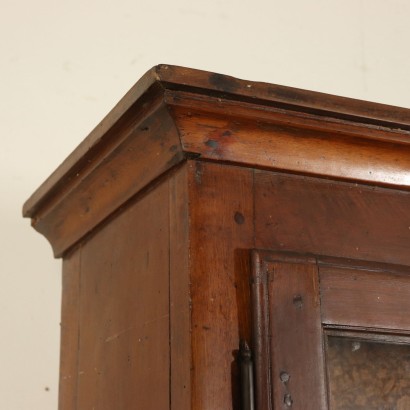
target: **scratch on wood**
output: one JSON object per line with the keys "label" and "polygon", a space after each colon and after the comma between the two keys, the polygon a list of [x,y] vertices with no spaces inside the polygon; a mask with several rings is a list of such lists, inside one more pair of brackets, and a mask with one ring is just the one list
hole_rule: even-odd
{"label": "scratch on wood", "polygon": [[137,329],[144,326],[160,321],[166,318],[169,318],[169,314],[166,314],[162,316],[148,321],[143,322],[141,325],[137,326],[131,326],[110,336],[108,336],[105,340],[106,344],[118,338],[122,335],[132,330]]}

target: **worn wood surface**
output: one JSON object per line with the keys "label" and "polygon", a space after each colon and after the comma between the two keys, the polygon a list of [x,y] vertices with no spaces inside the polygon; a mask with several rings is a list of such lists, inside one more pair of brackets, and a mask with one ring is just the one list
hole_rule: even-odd
{"label": "worn wood surface", "polygon": [[360,124],[364,127],[371,126],[406,131],[410,131],[410,111],[407,109],[368,102],[272,84],[237,79],[230,76],[182,67],[167,65],[158,65],[147,72],[130,90],[101,122],[34,194],[27,202],[24,209],[27,216],[32,216],[46,197],[68,176],[76,173],[77,165],[94,150],[101,150],[100,145],[105,145],[108,136],[116,133],[118,127],[130,120],[134,120],[146,110],[146,103],[161,96],[165,92],[189,92],[199,96],[204,96],[220,98],[228,98],[239,103],[247,103],[258,104],[261,108],[268,107],[275,107],[284,111],[314,115],[325,121],[332,118],[344,121]]}
{"label": "worn wood surface", "polygon": [[275,106],[292,111],[306,112],[326,117],[333,117],[352,121],[364,124],[378,124],[410,131],[410,113],[408,109],[396,107],[326,94],[266,83],[238,79],[230,76],[187,68],[168,65],[161,65],[157,70],[158,77],[165,88],[171,90],[178,90],[211,95],[221,98],[225,97],[242,102],[256,102],[262,105]]}
{"label": "worn wood surface", "polygon": [[[164,90],[164,102],[171,108],[171,112],[175,118],[180,130],[183,131],[185,122],[189,127],[201,127],[209,121],[209,125],[218,125],[218,119],[226,118],[228,123],[236,131],[242,124],[253,123],[257,130],[266,130],[270,127],[278,126],[287,127],[291,131],[304,129],[308,131],[319,131],[329,133],[337,133],[341,137],[354,137],[358,140],[373,140],[376,144],[381,141],[396,143],[408,144],[409,130],[376,122],[366,122],[364,118],[360,122],[340,116],[335,112],[331,115],[322,115],[317,112],[304,110],[299,105],[298,109],[284,108],[277,104],[263,105],[260,100],[246,100],[234,99],[227,95],[200,94],[192,91],[172,90]],[[186,139],[192,138],[192,142],[199,137],[186,135]],[[215,118],[215,123],[211,122],[211,118]]]}
{"label": "worn wood surface", "polygon": [[185,93],[173,96],[171,101],[184,106],[173,107],[173,113],[179,130],[184,151],[197,154],[204,158],[242,164],[255,167],[336,178],[336,179],[360,181],[374,184],[399,186],[409,189],[410,185],[410,133],[378,127],[364,129],[356,124],[337,122],[298,113],[298,115],[273,108],[262,110],[260,106],[234,102],[216,97],[214,101],[204,98],[198,101]]}
{"label": "worn wood surface", "polygon": [[[267,263],[275,272],[257,283],[260,308],[276,313],[272,316],[260,313],[254,317],[282,336],[272,338],[265,329],[265,345],[251,339],[250,249],[257,248],[315,254],[321,266],[325,325],[340,328],[347,324],[365,331],[367,326],[386,326],[385,331],[410,330],[404,313],[393,313],[406,306],[407,285],[400,270],[364,272],[366,261],[410,265],[410,110],[396,108],[272,85],[243,81],[219,74],[163,65],[150,70],[90,135],[24,205],[24,215],[32,218],[32,225],[50,240],[56,256],[64,256],[60,399],[61,408],[211,410],[240,410],[237,356],[240,339],[255,345],[257,357],[272,351],[272,361],[258,364],[265,393],[273,382],[275,407],[282,408],[289,393],[293,408],[301,407],[302,397],[315,397],[302,408],[323,408],[324,395],[321,382],[315,378],[323,364],[318,356],[321,345],[317,322],[316,271],[310,257],[286,256],[286,261],[271,258]],[[300,310],[288,310],[289,295],[307,295]],[[331,258],[352,258],[357,265],[341,269]],[[383,299],[383,310],[374,315],[368,306],[378,304]],[[291,375],[287,382],[277,378],[282,370]],[[302,383],[306,368],[314,375]],[[307,357],[300,369],[295,363]],[[311,335],[300,343],[302,333]],[[269,363],[274,366],[271,380]]]}
{"label": "worn wood surface", "polygon": [[408,251],[410,243],[410,193],[356,184],[350,184],[313,178],[279,174],[262,171],[255,171],[255,229],[256,247],[264,249],[289,250],[296,252],[361,259],[400,264],[410,264],[410,255]]}
{"label": "worn wood surface", "polygon": [[[318,270],[315,259],[283,254],[263,252],[258,258],[254,258],[253,295],[258,296],[262,285],[265,289],[265,296],[254,298],[254,302],[262,302],[261,307],[269,310],[255,316],[254,324],[256,343],[265,347],[257,359],[261,363],[257,364],[257,381],[265,383],[266,372],[270,369],[270,387],[272,391],[272,401],[267,387],[258,392],[257,408],[261,410],[289,408],[304,410],[312,410],[327,409],[327,404],[320,306]],[[264,370],[263,374],[258,372],[262,367]],[[258,310],[262,308],[254,305],[252,306]],[[268,369],[264,361],[270,364]],[[263,329],[268,324],[268,329]]]}
{"label": "worn wood surface", "polygon": [[91,237],[83,246],[81,254],[80,329],[77,409],[168,409],[170,396],[169,279],[169,181],[164,182],[131,205]]}
{"label": "worn wood surface", "polygon": [[149,112],[148,116],[140,118],[135,122],[127,123],[115,132],[115,146],[106,147],[96,153],[96,157],[86,161],[69,180],[65,181],[60,194],[53,197],[39,210],[33,222],[35,229],[44,234],[51,243],[56,256],[60,256],[69,248],[134,195],[155,179],[181,161],[183,155],[179,148],[179,140],[173,122],[164,106],[157,103]]}
{"label": "worn wood surface", "polygon": [[161,87],[156,82],[156,77],[154,73],[149,72],[134,85],[130,90],[115,106],[110,112],[91,132],[32,195],[25,203],[23,209],[23,215],[33,217],[48,199],[54,195],[61,189],[64,191],[64,185],[70,182],[75,177],[79,170],[86,166],[89,161],[93,162],[98,153],[108,151],[111,146],[116,144],[118,137],[121,137],[121,129],[139,120],[149,112],[153,103],[156,104],[161,92]]}
{"label": "worn wood surface", "polygon": [[410,266],[407,273],[399,274],[386,271],[369,271],[349,268],[331,267],[320,267],[320,289],[322,301],[322,319],[324,324],[331,325],[355,326],[393,330],[398,329],[410,330]]}
{"label": "worn wood surface", "polygon": [[410,190],[410,110],[336,97],[278,86],[244,81],[213,73],[163,65],[154,68],[145,75],[103,121],[31,197],[24,206],[23,215],[32,218],[32,225],[51,242],[56,256],[60,256],[123,203],[146,186],[154,179],[187,157],[194,155],[209,159],[233,162],[249,166],[367,182],[377,185],[390,185]]}
{"label": "worn wood surface", "polygon": [[80,292],[80,270],[81,248],[76,250],[71,254],[66,257],[63,263],[62,282],[61,330],[60,353],[59,401],[59,410],[71,410],[76,409],[77,400],[78,367],[79,345],[79,340]]}
{"label": "worn wood surface", "polygon": [[272,357],[270,353],[270,340],[271,334],[269,318],[270,311],[268,285],[267,287],[269,273],[261,252],[253,251],[251,255],[251,270],[250,268],[251,279],[250,283],[251,289],[252,332],[252,342],[254,366],[255,382],[254,390],[255,394],[254,400],[256,409],[261,410],[272,409],[274,392],[272,386]]}
{"label": "worn wood surface", "polygon": [[240,408],[238,387],[239,375],[236,361],[240,338],[250,340],[250,329],[249,316],[238,316],[244,309],[243,305],[249,302],[249,286],[246,294],[243,290],[245,286],[240,282],[248,283],[248,272],[239,271],[246,266],[239,262],[242,258],[237,252],[242,249],[248,250],[253,247],[253,211],[252,188],[253,175],[252,170],[215,164],[189,161],[189,179],[191,204],[190,229],[192,324],[191,342],[192,346],[192,409],[205,410],[223,409],[227,410]]}
{"label": "worn wood surface", "polygon": [[171,374],[170,387],[170,410],[191,410],[191,369],[192,365],[191,342],[191,306],[190,289],[189,230],[189,205],[188,180],[188,168],[186,164],[169,179],[170,191],[170,370]]}
{"label": "worn wood surface", "polygon": [[[407,231],[399,229],[397,214],[390,219],[389,208],[394,207],[401,217],[406,214],[408,193],[311,178],[280,174],[200,161],[189,161],[141,197],[130,203],[126,209],[90,238],[82,248],[88,255],[81,265],[82,271],[90,271],[93,275],[82,278],[82,296],[80,328],[85,330],[80,339],[79,403],[103,405],[97,398],[99,389],[103,390],[104,402],[111,403],[114,397],[120,397],[126,405],[150,405],[144,395],[149,383],[160,376],[155,406],[167,404],[175,409],[240,409],[239,377],[237,363],[237,350],[241,339],[251,341],[250,290],[248,282],[249,266],[249,250],[262,244],[264,248],[289,249],[300,252],[316,252],[338,257],[358,257],[383,261],[407,261],[406,245],[397,240],[402,232],[406,240]],[[150,338],[156,341],[148,347],[137,342],[138,325],[122,334],[113,328],[127,328],[127,321],[117,312],[113,318],[106,308],[107,298],[100,298],[101,286],[106,294],[114,291],[120,301],[132,288],[137,298],[144,298],[144,309],[126,296],[126,303],[138,316],[127,315],[136,322],[147,319],[159,301],[170,316],[160,321],[161,328],[147,329]],[[149,289],[158,289],[142,281],[140,269],[147,247],[161,255],[155,258],[153,270],[161,273],[163,290],[168,296],[158,299]],[[255,390],[274,384],[274,399],[279,403],[289,393],[294,404],[306,393],[303,389],[294,389],[273,377],[260,380]],[[128,360],[138,361],[142,368],[150,370],[143,378],[138,371],[125,372],[128,382],[122,385],[106,382],[124,371],[125,354]],[[339,258],[319,257],[322,269],[338,269]],[[290,260],[288,254],[288,263],[283,272],[295,271],[301,285],[306,278],[292,265],[300,263],[300,259]],[[268,346],[269,350],[290,349],[283,357],[300,357],[292,353],[292,342],[284,346]],[[371,269],[373,263],[356,261],[353,266],[360,269]],[[155,351],[157,356],[154,367],[146,358]],[[285,233],[291,242],[285,246],[278,246]],[[89,375],[92,365],[99,377],[95,379]],[[277,366],[291,368],[294,364],[286,362]],[[271,288],[271,301],[279,301]],[[281,312],[280,307],[271,305],[275,312]],[[379,235],[368,235],[373,228]],[[118,350],[108,349],[115,342]],[[257,343],[254,339],[253,346],[258,354]],[[124,309],[117,305],[113,312]],[[323,392],[316,396],[323,401]],[[104,338],[110,342],[98,344]],[[397,267],[393,274],[402,273]],[[106,364],[108,359],[117,366]],[[261,298],[268,292],[262,289]],[[273,342],[281,343],[282,336]],[[357,250],[355,243],[363,244]],[[320,358],[314,362],[321,366]],[[283,280],[290,280],[284,273]],[[169,262],[169,278],[166,271]]]}

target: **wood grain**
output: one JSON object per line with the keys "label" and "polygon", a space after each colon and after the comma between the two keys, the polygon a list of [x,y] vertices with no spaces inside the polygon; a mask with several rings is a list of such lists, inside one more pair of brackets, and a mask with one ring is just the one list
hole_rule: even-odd
{"label": "wood grain", "polygon": [[188,174],[187,163],[169,178],[170,192],[170,363],[171,379],[170,394],[171,410],[191,410],[191,369],[192,365],[191,342],[191,308],[190,283],[189,236],[189,209]]}
{"label": "wood grain", "polygon": [[58,190],[65,190],[65,184],[69,183],[74,178],[78,171],[91,162],[98,156],[101,151],[109,150],[111,146],[116,144],[117,138],[121,136],[121,129],[127,127],[136,122],[148,114],[153,105],[157,104],[158,98],[161,93],[161,87],[156,82],[156,75],[150,71],[137,82],[115,106],[109,113],[72,152],[47,179],[31,196],[24,205],[23,210],[23,215],[33,217],[47,200],[51,196],[55,195]]}
{"label": "wood grain", "polygon": [[410,264],[410,255],[408,251],[410,242],[410,193],[372,187],[364,185],[343,183],[312,178],[280,174],[261,171],[255,171],[255,225],[256,247],[263,249],[287,250],[291,251],[399,264]]}
{"label": "wood grain", "polygon": [[320,289],[322,301],[322,320],[324,324],[363,327],[394,330],[401,329],[410,329],[410,318],[409,314],[410,308],[410,266],[407,273],[399,274],[386,271],[382,272],[336,267],[329,267],[321,266],[320,271]]}
{"label": "wood grain", "polygon": [[[259,383],[256,387],[258,397],[265,397],[267,408],[323,409],[325,401],[316,262],[321,266],[324,324],[333,331],[384,332],[409,336],[410,323],[404,314],[410,307],[407,301],[410,233],[410,110],[358,101],[279,86],[245,81],[214,73],[162,65],[151,69],[24,205],[24,215],[31,218],[33,226],[48,238],[57,257],[64,256],[61,358],[60,409],[105,409],[240,410],[238,358],[240,340],[254,347]],[[250,250],[255,248],[275,250],[254,253],[253,297],[258,309],[251,318]],[[256,335],[251,341],[252,324]]]}
{"label": "wood grain", "polygon": [[255,379],[255,395],[254,399],[256,409],[261,410],[268,410],[273,408],[273,401],[272,376],[271,372],[272,366],[272,358],[270,352],[270,340],[271,334],[269,318],[270,308],[269,304],[268,279],[269,272],[260,251],[252,251],[251,282],[252,338],[253,355]]}
{"label": "wood grain", "polygon": [[228,98],[243,102],[256,102],[262,105],[280,107],[284,109],[316,114],[325,117],[331,117],[342,118],[364,124],[373,124],[377,123],[405,130],[410,130],[410,114],[408,109],[391,106],[321,93],[266,83],[238,79],[231,76],[169,65],[162,65],[157,68],[156,74],[165,88],[171,90],[179,90],[211,95],[221,98]]}
{"label": "wood grain", "polygon": [[[265,294],[262,298],[256,297],[253,305],[255,309],[267,308],[268,312],[260,312],[254,324],[256,340],[265,346],[258,359],[261,363],[256,367],[257,371],[264,367],[264,374],[257,373],[257,380],[263,383],[267,370],[264,362],[270,363],[270,386],[272,390],[272,401],[267,388],[260,390],[256,408],[262,410],[288,408],[303,410],[312,410],[327,409],[322,331],[321,323],[318,272],[315,259],[298,257],[296,261],[292,255],[271,254],[267,252],[254,259],[254,295],[260,294],[261,286],[265,286]],[[262,302],[262,306],[254,306],[257,302]],[[260,321],[264,317],[268,317],[268,323],[264,320]]]}
{"label": "wood grain", "polygon": [[155,179],[171,168],[182,160],[183,155],[179,148],[179,138],[165,106],[158,104],[148,116],[117,131],[116,139],[117,145],[98,154],[98,158],[91,164],[82,169],[78,169],[77,173],[70,182],[65,184],[59,196],[50,198],[37,213],[33,223],[34,228],[43,234],[52,244],[55,256],[60,256],[68,249],[112,213],[125,202]]}
{"label": "wood grain", "polygon": [[[402,133],[410,130],[410,111],[406,109],[356,100],[282,86],[241,80],[221,74],[168,65],[159,65],[148,71],[130,90],[102,121],[25,203],[23,212],[25,216],[34,218],[44,203],[51,197],[65,192],[65,186],[87,163],[95,158],[95,153],[103,151],[117,139],[120,130],[123,126],[137,121],[146,115],[152,102],[162,100],[164,93],[187,92],[200,97],[208,97],[211,103],[213,98],[232,100],[242,105],[251,104],[258,105],[262,111],[274,107],[290,114],[297,113],[315,116],[325,122],[333,118],[338,122],[343,121],[357,124],[362,127],[394,129]],[[176,104],[175,97],[172,104]]]}
{"label": "wood grain", "polygon": [[278,86],[244,81],[214,73],[162,65],[153,68],[140,80],[101,123],[27,201],[23,209],[24,216],[32,218],[32,225],[49,240],[53,248],[55,256],[59,257],[124,203],[147,186],[155,179],[188,157],[196,156],[266,169],[278,170],[395,187],[410,190],[410,110],[320,94]]}
{"label": "wood grain", "polygon": [[[237,280],[248,282],[248,272],[234,272],[239,265],[235,261],[235,250],[253,248],[253,174],[252,170],[197,161],[189,161],[189,178],[191,207],[190,224],[191,286],[192,310],[192,358],[193,362],[192,377],[192,408],[204,410],[222,409],[226,410],[239,409],[239,376],[236,359],[240,338],[250,339],[250,324],[238,324],[247,317],[239,317],[238,313],[245,308],[239,306],[247,301],[238,297]],[[240,334],[242,329],[247,329],[247,334]]]}
{"label": "wood grain", "polygon": [[79,248],[65,258],[63,263],[62,282],[61,330],[60,355],[59,401],[59,410],[71,410],[76,409],[77,397],[78,370],[79,342],[80,331],[79,327],[80,307],[80,276],[81,248]]}
{"label": "wood grain", "polygon": [[266,168],[297,173],[331,177],[344,180],[353,180],[380,185],[395,186],[410,189],[410,133],[379,127],[367,128],[343,121],[337,121],[270,108],[263,108],[256,105],[233,102],[226,99],[195,98],[184,93],[172,96],[171,101],[175,105],[172,110],[176,124],[179,130],[184,151],[193,153],[212,160],[227,161],[259,168]]}
{"label": "wood grain", "polygon": [[77,409],[169,409],[170,363],[169,302],[169,183],[165,181],[137,202],[131,205],[97,232],[83,245],[81,261],[81,288],[78,401]]}
{"label": "wood grain", "polygon": [[180,128],[184,129],[183,124],[192,122],[191,127],[195,125],[195,118],[198,127],[213,118],[218,119],[227,118],[234,124],[240,125],[243,121],[248,122],[252,121],[256,128],[267,129],[271,126],[280,125],[287,127],[291,130],[304,129],[332,133],[336,133],[341,137],[351,136],[361,140],[373,140],[377,143],[381,141],[408,145],[410,130],[398,128],[381,123],[363,121],[359,122],[335,115],[324,116],[317,113],[306,111],[302,109],[288,109],[275,105],[264,105],[259,101],[232,99],[225,95],[217,96],[210,94],[202,94],[178,90],[164,90],[164,102],[171,108],[171,112]]}

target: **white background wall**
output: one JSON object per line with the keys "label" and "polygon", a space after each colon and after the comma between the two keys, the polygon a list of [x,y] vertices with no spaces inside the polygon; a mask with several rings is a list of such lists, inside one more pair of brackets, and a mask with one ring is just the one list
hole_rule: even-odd
{"label": "white background wall", "polygon": [[253,0],[177,0],[171,1],[97,0],[0,0],[0,250],[0,410],[48,410],[57,408],[60,295],[60,262],[53,260],[51,250],[46,240],[29,227],[29,221],[21,219],[21,207],[24,201],[103,117],[146,70],[157,63],[177,64],[228,74],[250,80],[258,80],[403,106],[410,107],[410,0],[321,0],[301,1]]}

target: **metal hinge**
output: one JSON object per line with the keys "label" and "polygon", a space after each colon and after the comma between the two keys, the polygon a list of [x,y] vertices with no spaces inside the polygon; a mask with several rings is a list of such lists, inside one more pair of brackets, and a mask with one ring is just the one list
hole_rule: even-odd
{"label": "metal hinge", "polygon": [[253,366],[252,353],[249,346],[245,340],[241,340],[240,344],[239,357],[240,366],[241,388],[241,394],[242,410],[254,410],[254,387]]}

